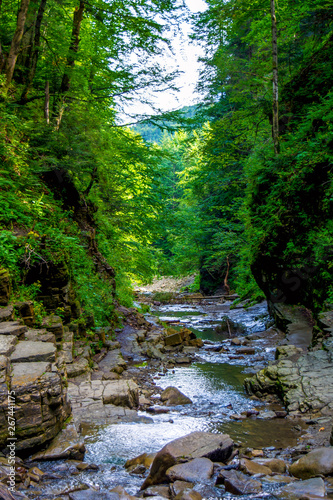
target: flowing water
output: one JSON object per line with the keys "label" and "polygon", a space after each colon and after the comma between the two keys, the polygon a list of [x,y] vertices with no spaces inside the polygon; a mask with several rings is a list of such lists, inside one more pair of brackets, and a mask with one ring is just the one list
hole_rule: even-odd
{"label": "flowing water", "polygon": [[[143,481],[142,477],[132,474],[128,474],[124,468],[125,461],[146,452],[156,452],[168,442],[196,430],[218,433],[227,433],[243,446],[280,448],[295,445],[298,434],[294,429],[295,423],[286,419],[282,420],[247,419],[239,422],[230,419],[231,415],[255,408],[259,410],[265,409],[265,404],[249,398],[244,392],[243,381],[246,376],[248,361],[244,359],[231,359],[215,350],[230,341],[214,330],[221,322],[226,313],[230,319],[244,324],[245,333],[257,332],[265,329],[268,319],[266,306],[262,304],[246,311],[243,309],[230,311],[223,305],[192,306],[180,304],[159,307],[153,314],[163,320],[191,328],[201,338],[209,341],[208,349],[200,349],[198,361],[186,367],[178,367],[168,371],[165,375],[160,374],[156,377],[156,384],[163,389],[170,385],[175,386],[193,400],[193,404],[172,408],[169,413],[154,415],[140,412],[140,415],[150,417],[149,423],[126,423],[83,429],[87,451],[84,461],[97,464],[101,469],[97,472],[84,472],[79,477],[73,476],[69,481],[68,476],[63,480],[48,488],[48,498],[54,497],[66,488],[76,486],[83,482],[91,486],[108,489],[120,484],[131,494],[137,493]],[[216,488],[210,492],[210,498],[222,498],[221,489]],[[55,472],[59,469],[59,463],[49,464],[49,468]],[[68,472],[72,471],[69,464]],[[228,493],[223,497],[228,499]],[[148,369],[143,366],[142,370]]]}

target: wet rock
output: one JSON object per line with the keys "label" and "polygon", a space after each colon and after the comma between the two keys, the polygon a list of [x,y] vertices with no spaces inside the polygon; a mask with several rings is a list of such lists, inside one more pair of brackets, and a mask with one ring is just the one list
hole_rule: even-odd
{"label": "wet rock", "polygon": [[201,500],[202,498],[201,494],[198,492],[194,490],[190,490],[186,489],[180,493],[175,497],[175,500]]}
{"label": "wet rock", "polygon": [[20,341],[16,346],[11,356],[11,363],[24,362],[36,362],[40,361],[47,362],[55,362],[56,348],[53,343],[37,341]]}
{"label": "wet rock", "polygon": [[311,451],[306,455],[302,457],[291,465],[289,468],[289,472],[294,476],[301,479],[307,479],[319,475],[329,475],[333,474],[333,447],[323,447]]}
{"label": "wet rock", "polygon": [[230,340],[231,345],[240,346],[242,343],[241,339],[240,339],[237,337],[234,338]]}
{"label": "wet rock", "polygon": [[270,410],[266,410],[259,412],[259,414],[257,416],[258,419],[267,420],[273,419],[277,418],[277,417],[275,412]]}
{"label": "wet rock", "polygon": [[137,497],[135,497],[127,493],[125,489],[121,486],[120,485],[110,490],[112,494],[113,493],[117,493],[119,495],[119,499],[122,500],[137,500]]}
{"label": "wet rock", "polygon": [[206,458],[197,458],[183,464],[180,464],[173,466],[166,471],[166,475],[171,482],[178,480],[180,481],[195,482],[207,481],[212,475],[214,467],[212,461]]}
{"label": "wet rock", "polygon": [[250,475],[261,474],[266,475],[270,475],[272,474],[272,470],[266,466],[260,464],[254,461],[246,459],[247,458],[242,458],[240,461],[240,470],[245,473]]}
{"label": "wet rock", "polygon": [[146,411],[153,414],[162,414],[169,413],[170,411],[170,410],[164,407],[158,406],[147,407]]}
{"label": "wet rock", "polygon": [[245,420],[247,418],[246,415],[238,414],[234,414],[230,415],[230,418],[233,420]]}
{"label": "wet rock", "polygon": [[128,469],[131,474],[143,475],[146,471],[146,467],[143,465],[138,465]]}
{"label": "wet rock", "polygon": [[186,365],[191,363],[191,358],[187,356],[182,356],[184,357],[178,357],[173,360],[177,363],[176,364]]}
{"label": "wet rock", "polygon": [[143,496],[146,497],[153,497],[160,496],[164,498],[170,498],[170,489],[168,485],[166,486],[162,485],[158,485],[156,486],[152,486],[143,491]]}
{"label": "wet rock", "polygon": [[262,478],[261,479],[262,482],[266,483],[270,483],[270,484],[274,483],[289,484],[289,483],[297,481],[297,479],[293,477],[285,475],[280,474],[276,474],[271,476],[266,476]]}
{"label": "wet rock", "polygon": [[226,461],[231,455],[233,448],[233,441],[227,434],[216,434],[197,431],[172,441],[163,447],[157,454],[152,464],[149,475],[143,484],[141,490],[149,486],[155,484],[159,484],[167,480],[166,473],[167,469],[185,460],[191,460],[197,458],[206,457],[213,461]]}
{"label": "wet rock", "polygon": [[242,355],[251,355],[256,353],[254,352],[256,352],[254,348],[243,346],[245,347],[239,347],[237,350],[237,354]]}
{"label": "wet rock", "polygon": [[145,466],[146,469],[149,469],[156,455],[156,453],[143,453],[137,457],[127,460],[125,464],[125,468],[128,468],[139,465],[141,464]]}
{"label": "wet rock", "polygon": [[80,462],[80,463],[76,465],[76,467],[79,471],[88,470],[92,470],[96,471],[100,469],[99,468],[96,464],[92,464],[83,462]]}
{"label": "wet rock", "polygon": [[251,456],[254,457],[263,457],[264,455],[264,454],[263,450],[251,450]]}
{"label": "wet rock", "polygon": [[288,500],[296,500],[303,499],[320,498],[325,496],[326,492],[325,484],[322,478],[313,478],[303,481],[297,481],[282,488],[278,493],[279,497]]}
{"label": "wet rock", "polygon": [[76,430],[74,424],[68,424],[66,428],[61,431],[55,438],[47,449],[36,454],[31,457],[31,460],[35,461],[40,460],[47,460],[70,459],[82,460],[84,457],[85,447]]}
{"label": "wet rock", "polygon": [[281,474],[285,473],[287,469],[287,466],[283,459],[274,458],[272,459],[268,459],[256,460],[256,462],[269,468],[272,472],[276,473]]}
{"label": "wet rock", "polygon": [[191,399],[186,396],[180,391],[175,387],[171,386],[169,386],[162,392],[161,397],[162,402],[163,402],[168,406],[175,406],[179,405],[192,404],[192,403]]}
{"label": "wet rock", "polygon": [[3,500],[28,500],[28,497],[27,497],[22,493],[20,491],[19,495],[16,491],[15,493],[15,497],[12,493],[8,488],[6,485],[0,483],[0,498]]}
{"label": "wet rock", "polygon": [[260,492],[262,490],[262,486],[260,482],[252,479],[249,479],[246,475],[239,471],[233,470],[228,471],[221,471],[217,479],[216,484],[224,484],[226,491],[237,495],[255,494]]}
{"label": "wet rock", "polygon": [[114,492],[99,492],[92,490],[88,489],[90,490],[76,491],[78,492],[69,493],[69,496],[70,500],[120,500],[120,496],[118,493]]}
{"label": "wet rock", "polygon": [[175,482],[170,485],[171,490],[173,495],[176,496],[185,490],[190,490],[193,488],[194,484],[190,482],[176,480]]}

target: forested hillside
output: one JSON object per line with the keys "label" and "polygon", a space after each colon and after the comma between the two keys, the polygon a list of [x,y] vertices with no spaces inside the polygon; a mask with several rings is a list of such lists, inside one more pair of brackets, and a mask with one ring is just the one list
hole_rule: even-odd
{"label": "forested hillside", "polygon": [[148,280],[156,274],[186,274],[200,270],[200,286],[204,293],[236,291],[243,297],[301,304],[319,311],[333,299],[332,250],[332,111],[333,5],[326,1],[281,1],[274,7],[255,0],[207,0],[207,10],[193,17],[193,39],[205,47],[204,67],[199,84],[203,102],[185,122],[176,114],[170,131],[171,115],[157,117],[152,122],[168,130],[150,135],[146,124],[136,128],[121,127],[117,118],[125,103],[143,89],[164,89],[171,85],[174,75],[163,72],[155,57],[167,47],[169,34],[188,13],[177,0],[65,2],[21,0],[20,5],[4,0],[0,4],[0,150],[1,166],[0,189],[0,255],[2,300],[38,299],[41,317],[46,309],[59,312],[66,318],[83,316],[97,327],[113,322],[115,301],[131,304],[130,280]]}
{"label": "forested hillside", "polygon": [[[205,66],[199,84],[204,96],[200,118],[204,123],[194,132],[175,135],[165,146],[174,155],[169,170],[176,170],[181,191],[173,191],[171,203],[175,214],[165,234],[164,242],[176,261],[179,256],[183,267],[187,262],[200,266],[201,288],[206,292],[223,288],[227,291],[233,289],[250,298],[265,296],[273,302],[301,303],[316,310],[323,309],[325,301],[332,302],[332,83],[332,4],[328,2],[278,2],[272,23],[272,9],[260,2],[208,1],[208,9],[195,17],[195,40],[200,40],[206,48]],[[181,159],[175,158],[176,150]]]}

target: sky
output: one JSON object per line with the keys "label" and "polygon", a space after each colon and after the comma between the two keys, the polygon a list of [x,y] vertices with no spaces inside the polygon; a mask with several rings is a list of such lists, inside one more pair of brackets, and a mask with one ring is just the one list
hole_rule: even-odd
{"label": "sky", "polygon": [[[154,103],[158,107],[163,111],[169,111],[195,104],[199,97],[195,92],[195,87],[199,76],[200,64],[197,58],[203,53],[199,46],[195,45],[189,40],[189,36],[191,29],[190,25],[185,22],[181,25],[180,34],[172,38],[172,43],[174,55],[169,51],[165,51],[163,58],[163,65],[171,71],[178,68],[183,73],[175,82],[180,92],[168,91],[153,93],[151,92],[149,96]],[[126,106],[125,111],[128,115],[139,114],[145,114],[149,115],[153,114],[152,109],[147,105],[140,104],[140,94],[138,94],[137,99]],[[204,11],[207,6],[204,0],[184,0],[191,12],[195,12]],[[131,118],[122,116],[122,121],[131,122]]]}

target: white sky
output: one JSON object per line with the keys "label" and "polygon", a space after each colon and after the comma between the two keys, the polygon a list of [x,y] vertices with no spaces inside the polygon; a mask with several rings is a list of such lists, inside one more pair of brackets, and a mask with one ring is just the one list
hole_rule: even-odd
{"label": "white sky", "polygon": [[[169,111],[194,104],[199,97],[195,93],[195,88],[199,75],[199,71],[200,65],[197,58],[202,55],[202,51],[200,47],[190,42],[189,37],[191,30],[190,25],[184,22],[181,26],[181,33],[172,40],[174,55],[167,51],[163,57],[163,65],[171,71],[177,69],[184,73],[176,80],[176,86],[180,88],[179,92],[167,91],[155,93],[151,92],[149,96],[154,103],[163,111]],[[130,114],[152,114],[151,108],[147,105],[140,104],[140,95],[137,94],[138,101],[130,103],[125,110]],[[204,11],[207,7],[205,0],[185,0],[188,7],[192,12]],[[126,123],[129,119],[129,117],[123,118]],[[145,97],[147,97],[147,91],[145,91]]]}

